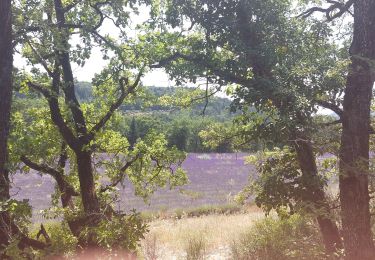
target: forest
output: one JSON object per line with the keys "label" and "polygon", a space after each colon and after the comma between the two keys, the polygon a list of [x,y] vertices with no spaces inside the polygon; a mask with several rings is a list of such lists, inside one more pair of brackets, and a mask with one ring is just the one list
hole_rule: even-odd
{"label": "forest", "polygon": [[373,112],[375,108],[372,98],[375,79],[375,0],[33,0],[0,0],[0,259],[296,259],[375,259],[374,235],[375,191],[373,160],[374,140]]}

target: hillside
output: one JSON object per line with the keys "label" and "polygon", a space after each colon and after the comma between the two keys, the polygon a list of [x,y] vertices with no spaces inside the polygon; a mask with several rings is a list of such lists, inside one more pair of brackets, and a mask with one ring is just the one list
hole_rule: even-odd
{"label": "hillside", "polygon": [[[187,110],[187,107],[179,107],[172,104],[165,105],[158,102],[158,99],[164,96],[176,97],[180,97],[183,95],[187,95],[195,90],[195,88],[179,87],[168,87],[148,86],[142,88],[142,96],[137,97],[134,102],[125,104],[121,106],[120,110],[124,112],[155,112],[176,111]],[[189,107],[190,115],[201,115],[203,111],[206,116],[213,117],[217,119],[224,120],[234,115],[229,110],[231,102],[228,98],[214,96],[209,98],[206,109],[206,103],[204,99],[194,102]],[[85,102],[90,102],[93,98],[93,90],[91,84],[88,82],[77,82],[76,93],[80,101]],[[204,97],[203,90],[200,97]],[[150,103],[152,104],[145,104]]]}

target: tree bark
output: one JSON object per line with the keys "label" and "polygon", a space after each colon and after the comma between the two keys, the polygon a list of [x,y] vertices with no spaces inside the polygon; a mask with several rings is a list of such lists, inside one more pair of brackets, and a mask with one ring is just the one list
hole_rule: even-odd
{"label": "tree bark", "polygon": [[304,138],[302,139],[297,139],[294,146],[302,173],[306,176],[310,183],[306,183],[306,187],[309,194],[309,199],[314,204],[315,210],[317,213],[316,219],[318,223],[325,247],[326,253],[331,254],[342,248],[342,243],[338,228],[334,220],[330,207],[319,179],[315,156],[310,142]]}
{"label": "tree bark", "polygon": [[371,0],[357,0],[354,4],[354,22],[353,41],[350,49],[351,61],[348,73],[343,105],[343,116],[342,120],[343,128],[340,151],[340,174],[339,178],[340,190],[341,213],[344,243],[346,255],[346,259],[374,259],[375,255],[370,220],[368,179],[369,163],[369,140],[370,112],[374,74],[373,64],[375,56],[375,1]]}
{"label": "tree bark", "polygon": [[[9,193],[9,180],[7,167],[8,153],[7,145],[10,121],[10,115],[12,92],[12,71],[13,61],[12,38],[12,28],[11,5],[11,0],[2,0],[0,3],[0,202],[6,201],[10,198]],[[8,243],[8,240],[11,229],[11,224],[8,212],[2,211],[0,214],[0,248]]]}
{"label": "tree bark", "polygon": [[98,199],[96,193],[95,189],[95,185],[92,165],[91,152],[87,151],[82,151],[77,153],[76,152],[77,160],[78,172],[80,183],[80,187],[82,199],[83,206],[86,213],[97,213],[100,211],[100,207]]}

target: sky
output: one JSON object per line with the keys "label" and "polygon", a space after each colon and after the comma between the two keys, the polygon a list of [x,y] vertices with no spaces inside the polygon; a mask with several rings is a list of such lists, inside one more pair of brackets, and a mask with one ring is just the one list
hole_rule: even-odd
{"label": "sky", "polygon": [[[94,47],[92,50],[91,56],[85,63],[83,67],[76,64],[72,64],[72,67],[74,75],[78,81],[84,81],[91,82],[91,81],[95,74],[100,72],[108,63],[108,61],[103,59],[101,52],[99,47]],[[152,86],[169,87],[174,85],[174,82],[170,80],[168,76],[163,69],[155,69],[143,76],[142,81],[143,85],[148,86]],[[139,15],[132,15],[131,20],[132,21],[131,26],[133,29],[136,25],[141,24],[149,19],[149,10],[144,6],[139,6]],[[100,33],[103,35],[108,34],[116,38],[116,28],[112,22],[107,21],[103,23],[103,25],[100,29]],[[26,70],[30,69],[26,62],[21,56],[22,55],[16,53],[14,59],[14,65],[19,68],[23,68]],[[76,45],[79,41],[78,37],[72,37],[70,42],[72,46]],[[129,34],[135,36],[135,29],[129,30]]]}

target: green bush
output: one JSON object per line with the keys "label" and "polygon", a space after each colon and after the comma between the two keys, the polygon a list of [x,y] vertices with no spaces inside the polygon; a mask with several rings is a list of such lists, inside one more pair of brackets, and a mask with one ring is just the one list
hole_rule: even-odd
{"label": "green bush", "polygon": [[198,217],[212,215],[229,215],[241,213],[246,211],[241,205],[237,204],[227,204],[223,205],[204,205],[192,208],[179,208],[169,211],[165,210],[153,211],[143,211],[141,214],[142,219],[146,222],[150,222],[156,219],[161,219],[170,218],[181,219],[187,217]]}
{"label": "green bush", "polygon": [[105,249],[106,248],[111,251],[116,252],[116,251],[129,252],[135,252],[141,239],[143,239],[145,234],[148,232],[147,225],[143,221],[139,213],[134,212],[129,215],[118,216],[114,216],[109,220],[102,220],[99,225],[93,228],[86,228],[85,232],[83,232],[83,239],[94,239],[94,243]]}
{"label": "green bush", "polygon": [[45,250],[44,254],[50,256],[55,255],[60,256],[64,256],[68,257],[74,254],[77,248],[78,239],[72,234],[67,224],[63,222],[64,223],[50,223],[45,225],[46,230],[51,240],[51,245]]}
{"label": "green bush", "polygon": [[232,242],[231,248],[231,252],[233,259],[240,260],[279,260],[304,259],[308,260],[315,259],[325,259],[324,248],[317,228],[313,225],[309,219],[300,216],[296,214],[286,219],[278,219],[270,217],[259,221],[253,226],[251,230],[241,235],[239,239]]}
{"label": "green bush", "polygon": [[[65,223],[54,223],[49,223],[44,225],[47,233],[50,239],[50,242],[47,247],[43,250],[35,250],[30,247],[27,247],[21,250],[18,245],[20,240],[15,237],[7,247],[5,250],[5,254],[11,259],[52,259],[56,256],[56,259],[61,259],[64,257],[68,259],[75,255],[76,250],[78,241],[76,237],[74,237],[70,230]],[[36,239],[39,228],[34,230],[28,235],[32,238]],[[40,238],[41,241],[46,242],[44,238]]]}
{"label": "green bush", "polygon": [[211,215],[217,214],[218,215],[228,215],[238,213],[242,211],[242,207],[236,204],[228,204],[226,205],[205,205],[195,208],[186,211],[186,215],[189,217],[197,217]]}

